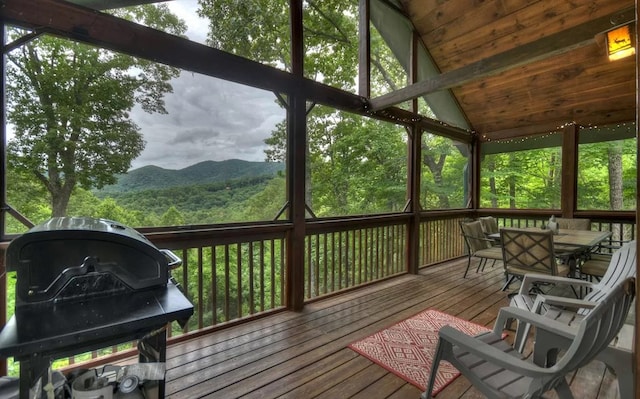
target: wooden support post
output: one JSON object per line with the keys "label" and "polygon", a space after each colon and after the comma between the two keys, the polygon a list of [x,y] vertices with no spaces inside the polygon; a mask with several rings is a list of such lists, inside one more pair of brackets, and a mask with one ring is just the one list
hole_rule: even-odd
{"label": "wooden support post", "polygon": [[577,205],[577,175],[578,153],[578,138],[579,130],[577,124],[570,124],[565,127],[563,131],[562,154],[562,165],[561,194],[560,203],[562,218],[573,218]]}
{"label": "wooden support post", "polygon": [[[306,98],[299,92],[292,92],[289,97],[289,107],[287,115],[288,148],[287,165],[288,199],[290,204],[289,215],[293,228],[287,237],[286,266],[286,306],[290,309],[297,311],[302,310],[304,303],[304,254],[306,229],[305,224],[306,199],[305,194],[305,179],[307,142],[306,137]],[[302,0],[290,0],[292,49],[291,54],[293,75],[303,77],[303,59],[304,55],[303,42],[302,9]]]}
{"label": "wooden support post", "polygon": [[421,144],[422,130],[416,125],[409,127],[408,170],[408,196],[410,203],[409,211],[411,212],[412,216],[407,227],[408,231],[407,250],[407,267],[408,273],[414,274],[418,274],[420,265],[419,263],[420,239],[420,214],[421,210],[420,201],[421,163]]}
{"label": "wooden support post", "polygon": [[470,169],[469,173],[470,187],[469,198],[465,199],[469,202],[467,207],[477,211],[479,207],[480,199],[480,186],[481,178],[480,173],[481,167],[481,152],[480,150],[481,142],[475,137],[471,144],[471,151],[470,149],[471,158],[469,161],[468,166]]}
{"label": "wooden support post", "polygon": [[[409,211],[413,214],[408,225],[407,256],[407,269],[410,274],[418,274],[420,265],[419,261],[420,241],[420,214],[421,210],[420,201],[421,168],[422,164],[421,145],[422,130],[418,124],[414,124],[407,128],[409,136],[408,146],[408,176],[407,185],[410,204]],[[409,80],[410,84],[417,82],[417,61],[418,35],[413,30],[411,41],[411,46]],[[412,112],[418,113],[418,98],[412,100]]]}
{"label": "wooden support post", "polygon": [[370,31],[369,27],[370,19],[370,0],[359,0],[359,62],[358,91],[359,95],[368,98],[370,97],[370,44]]}

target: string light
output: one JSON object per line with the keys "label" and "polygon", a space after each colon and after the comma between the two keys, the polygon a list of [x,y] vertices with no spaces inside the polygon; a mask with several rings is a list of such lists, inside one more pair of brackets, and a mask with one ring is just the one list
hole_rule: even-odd
{"label": "string light", "polygon": [[601,127],[597,125],[586,125],[588,126],[579,125],[575,122],[568,122],[558,126],[554,129],[545,133],[537,134],[534,136],[525,136],[501,139],[492,139],[485,134],[480,135],[480,140],[487,143],[491,142],[496,143],[522,143],[528,140],[528,142],[542,140],[555,135],[561,134],[564,129],[570,126],[578,126],[578,130],[595,130],[597,129],[604,133],[608,131],[611,132],[619,131],[625,129],[629,132],[634,131],[635,133],[635,122],[611,124]]}

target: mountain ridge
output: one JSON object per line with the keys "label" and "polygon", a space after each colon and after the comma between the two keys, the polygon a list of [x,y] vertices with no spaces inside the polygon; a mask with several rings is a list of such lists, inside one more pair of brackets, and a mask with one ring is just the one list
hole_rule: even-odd
{"label": "mountain ridge", "polygon": [[199,162],[181,169],[167,169],[154,165],[146,165],[117,176],[117,183],[106,186],[95,193],[102,196],[114,193],[127,193],[151,190],[160,190],[164,189],[225,181],[229,180],[277,174],[285,169],[284,163],[278,162],[263,162],[247,161],[235,159],[220,161],[214,161],[210,160]]}

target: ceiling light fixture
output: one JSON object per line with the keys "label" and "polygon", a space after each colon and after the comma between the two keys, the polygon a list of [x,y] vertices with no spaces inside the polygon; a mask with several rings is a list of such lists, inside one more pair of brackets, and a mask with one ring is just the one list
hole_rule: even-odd
{"label": "ceiling light fixture", "polygon": [[635,48],[632,39],[632,32],[631,25],[624,25],[606,32],[607,47],[609,59],[611,61],[621,59],[635,54]]}

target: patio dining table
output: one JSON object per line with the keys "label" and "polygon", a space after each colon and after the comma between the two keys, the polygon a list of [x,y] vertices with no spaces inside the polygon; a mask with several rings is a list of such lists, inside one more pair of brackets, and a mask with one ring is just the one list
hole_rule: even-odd
{"label": "patio dining table", "polygon": [[[578,230],[560,229],[558,233],[553,235],[554,249],[557,257],[570,266],[571,276],[575,276],[577,260],[586,253],[611,236],[611,232],[605,231]],[[490,234],[489,238],[500,240],[500,233]],[[541,231],[541,229],[537,227],[528,227],[523,230]]]}

